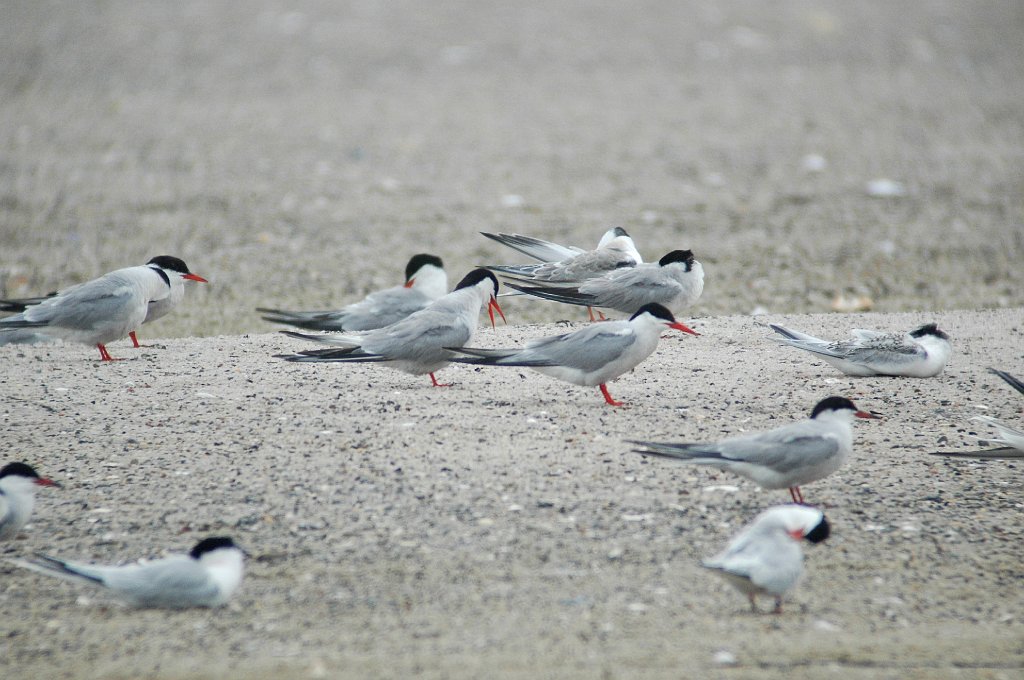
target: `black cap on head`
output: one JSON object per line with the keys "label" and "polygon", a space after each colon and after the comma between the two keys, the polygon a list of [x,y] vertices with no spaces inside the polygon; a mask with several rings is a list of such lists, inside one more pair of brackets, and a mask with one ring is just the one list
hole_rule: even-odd
{"label": "black cap on head", "polygon": [[926,335],[932,335],[939,338],[947,340],[949,339],[947,335],[938,328],[936,323],[931,323],[920,327],[910,333],[911,337],[920,338]]}
{"label": "black cap on head", "polygon": [[688,272],[691,269],[695,261],[694,255],[691,250],[674,250],[662,257],[657,263],[662,267],[675,263],[684,263]]}
{"label": "black cap on head", "polygon": [[154,265],[164,269],[183,274],[187,274],[191,273],[185,262],[179,258],[172,256],[162,255],[153,258],[146,263],[149,265]]}
{"label": "black cap on head", "polygon": [[412,278],[417,271],[426,265],[432,265],[443,270],[443,264],[441,259],[436,256],[428,254],[418,254],[409,259],[405,272],[405,280],[407,281]]}
{"label": "black cap on head", "polygon": [[0,478],[14,475],[36,479],[40,477],[34,469],[26,463],[20,462],[14,462],[6,465],[0,470]]}
{"label": "black cap on head", "polygon": [[494,296],[498,295],[498,280],[492,272],[483,268],[479,268],[473,270],[468,274],[455,286],[455,290],[459,290],[465,288],[474,286],[485,279],[490,279],[493,283]]}
{"label": "black cap on head", "polygon": [[629,237],[629,235],[624,228],[620,227],[615,227],[611,232],[617,237]]}
{"label": "black cap on head", "polygon": [[648,303],[643,306],[635,313],[630,317],[630,321],[645,313],[672,323],[676,321],[672,313],[667,308],[660,304],[656,303]]}
{"label": "black cap on head", "polygon": [[209,537],[201,541],[194,546],[189,554],[194,559],[198,559],[203,555],[212,551],[224,548],[232,548],[237,547],[230,537]]}
{"label": "black cap on head", "polygon": [[821,521],[809,532],[805,534],[804,538],[812,543],[820,543],[829,537],[831,529],[829,524],[826,518],[823,515]]}
{"label": "black cap on head", "polygon": [[858,410],[852,401],[846,398],[833,396],[820,401],[814,408],[811,414],[812,419],[816,417],[821,413],[825,411],[837,411],[847,409],[855,412]]}

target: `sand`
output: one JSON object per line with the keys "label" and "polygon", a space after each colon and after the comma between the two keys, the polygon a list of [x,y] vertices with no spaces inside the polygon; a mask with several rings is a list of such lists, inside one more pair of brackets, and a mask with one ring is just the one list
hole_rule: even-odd
{"label": "sand", "polygon": [[[42,492],[24,539],[0,546],[0,558],[40,551],[109,563],[187,549],[201,536],[230,533],[252,553],[241,591],[223,610],[172,612],[126,610],[101,593],[0,564],[0,650],[5,676],[49,678],[562,677],[1018,677],[1024,664],[1021,463],[933,458],[931,451],[975,449],[993,432],[970,417],[983,413],[1020,424],[1022,399],[985,368],[1024,374],[1024,127],[1021,118],[1024,17],[1018,4],[763,3],[526,3],[497,8],[474,3],[338,2],[24,3],[6,8],[0,27],[0,245],[0,296],[36,295],[165,253],[181,256],[211,284],[191,286],[182,308],[139,333],[153,348],[110,347],[123,362],[99,364],[95,349],[80,346],[0,347],[5,458],[25,460],[66,486]],[[475,232],[515,231],[589,247],[613,224],[627,228],[648,260],[675,248],[692,248],[707,271],[705,295],[684,320],[703,335],[666,337],[656,355],[610,387],[630,408],[611,409],[594,388],[571,387],[525,370],[454,367],[441,372],[450,389],[377,366],[296,366],[270,355],[305,348],[257,318],[256,305],[327,309],[397,281],[410,254],[441,254],[453,281],[477,264],[523,261]],[[649,460],[629,452],[625,439],[709,440],[804,418],[818,398],[843,394],[886,418],[855,424],[855,456],[842,471],[804,490],[835,524],[831,540],[807,550],[808,575],[779,616],[749,614],[744,598],[697,566],[762,509],[789,499],[725,474]],[[936,320],[957,350],[945,374],[927,380],[852,379],[771,340],[768,320],[832,338],[858,327],[899,330]],[[519,299],[505,302],[511,326],[479,332],[478,345],[512,345],[581,324],[581,310]],[[870,314],[830,313],[857,300]]]}

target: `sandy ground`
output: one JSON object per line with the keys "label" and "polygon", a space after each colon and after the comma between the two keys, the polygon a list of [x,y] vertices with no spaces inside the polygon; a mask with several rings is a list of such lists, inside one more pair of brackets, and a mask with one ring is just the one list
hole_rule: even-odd
{"label": "sandy ground", "polygon": [[[527,2],[498,7],[472,2],[117,2],[7,2],[0,42],[0,297],[36,295],[165,253],[181,256],[212,284],[192,286],[185,305],[141,334],[161,347],[136,352],[117,342],[111,351],[132,360],[100,366],[90,348],[0,348],[5,457],[26,459],[67,485],[44,493],[26,539],[0,548],[5,557],[37,550],[109,562],[187,548],[201,535],[230,532],[254,554],[239,597],[220,612],[129,612],[95,593],[0,565],[0,655],[5,673],[35,677],[674,677],[715,672],[736,677],[1017,677],[1024,667],[1020,463],[937,460],[928,451],[977,447],[978,412],[1020,422],[1020,399],[984,369],[991,364],[1024,375],[1024,79],[1024,11],[1019,3],[755,2]],[[257,318],[254,306],[331,307],[397,280],[410,254],[431,251],[444,257],[453,281],[476,264],[522,261],[475,232],[514,231],[589,246],[612,224],[627,227],[646,258],[689,247],[705,265],[708,283],[693,320],[704,336],[666,339],[657,355],[611,388],[631,409],[610,409],[595,390],[565,386],[528,372],[451,368],[448,390],[380,368],[287,366],[269,355],[302,347]],[[770,427],[801,416],[827,394],[845,394],[888,418],[856,425],[857,456],[841,473],[806,489],[837,526],[832,541],[808,551],[809,576],[782,617],[748,615],[742,598],[696,567],[759,510],[787,499],[722,475],[647,461],[626,451],[625,438],[700,439]],[[903,330],[936,319],[958,349],[946,374],[930,380],[847,379],[774,342],[749,314],[758,308],[798,329],[838,337],[854,326]],[[582,319],[577,309],[510,299],[510,327],[481,333],[479,343],[514,344]],[[869,299],[870,315],[828,314],[837,297]],[[882,178],[898,184],[897,196],[870,195],[868,183]],[[719,651],[735,657],[736,669],[714,662]]]}

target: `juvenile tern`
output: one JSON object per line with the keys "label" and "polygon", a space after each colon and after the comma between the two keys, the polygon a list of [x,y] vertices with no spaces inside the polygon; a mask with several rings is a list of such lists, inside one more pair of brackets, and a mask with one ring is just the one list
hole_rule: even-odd
{"label": "juvenile tern", "polygon": [[207,282],[204,278],[190,272],[182,259],[170,256],[157,256],[144,265],[116,270],[96,279],[69,288],[49,296],[12,302],[39,302],[25,305],[24,311],[0,320],[0,344],[43,341],[55,339],[96,345],[103,361],[113,360],[104,344],[129,336],[138,347],[135,331],[143,322],[164,316],[180,302],[184,294],[184,280]]}
{"label": "juvenile tern", "polygon": [[448,365],[454,355],[450,348],[462,346],[471,341],[477,327],[480,309],[485,303],[493,328],[495,310],[504,319],[504,315],[496,299],[499,284],[494,274],[485,269],[475,269],[462,279],[453,292],[440,298],[421,310],[389,326],[369,331],[361,335],[310,335],[284,331],[289,335],[339,347],[327,349],[310,350],[290,355],[274,355],[291,362],[379,362],[413,375],[429,374],[434,386],[447,386],[438,382],[433,373]]}
{"label": "juvenile tern", "polygon": [[104,588],[120,599],[135,607],[162,608],[216,607],[225,603],[239,586],[243,575],[244,553],[228,537],[209,537],[197,543],[187,555],[176,555],[147,562],[121,566],[105,566],[66,561],[38,553],[30,560],[8,560],[13,563],[42,574],[90,583]]}
{"label": "juvenile tern", "polygon": [[757,595],[772,595],[775,600],[774,614],[782,613],[782,596],[796,585],[804,571],[802,551],[799,544],[802,539],[816,544],[828,538],[832,529],[821,510],[803,505],[784,505],[770,508],[760,514],[746,527],[738,533],[722,552],[702,562],[702,566],[713,570],[749,598],[752,611],[758,612],[755,599]]}
{"label": "juvenile tern", "polygon": [[409,260],[406,267],[404,284],[371,293],[362,300],[335,311],[288,311],[261,307],[255,310],[263,313],[262,319],[275,323],[280,323],[310,330],[337,331],[362,331],[375,329],[390,325],[424,308],[447,293],[448,280],[441,258],[428,254],[416,254]]}
{"label": "juvenile tern", "polygon": [[637,366],[656,350],[662,330],[669,328],[696,335],[695,331],[676,321],[670,311],[658,304],[647,304],[639,309],[628,321],[612,321],[590,325],[572,333],[535,339],[520,349],[507,349],[449,348],[472,358],[456,358],[451,361],[470,364],[529,367],[540,373],[578,385],[599,387],[607,403],[612,406],[624,405],[611,397],[606,384]]}
{"label": "juvenile tern", "polygon": [[853,339],[833,342],[820,339],[770,323],[770,328],[782,336],[780,342],[815,354],[845,374],[852,376],[901,376],[925,378],[934,376],[942,372],[952,351],[948,336],[932,322],[908,333],[885,334],[877,331],[857,329],[852,330]]}
{"label": "juvenile tern", "polygon": [[34,490],[36,486],[60,486],[55,481],[41,477],[30,465],[20,462],[6,464],[0,471],[0,541],[12,540],[29,521],[35,502]]}
{"label": "juvenile tern", "polygon": [[814,408],[809,419],[761,433],[742,436],[711,443],[665,443],[628,440],[645,448],[634,450],[641,454],[659,456],[690,463],[709,466],[733,472],[752,481],[762,488],[770,490],[788,488],[794,502],[803,504],[804,499],[799,486],[824,478],[841,468],[852,451],[851,417],[878,418],[876,414],[860,411],[848,398],[830,397],[819,402]]}
{"label": "juvenile tern", "polygon": [[631,315],[647,303],[658,303],[678,315],[699,298],[703,290],[704,269],[690,250],[675,250],[662,257],[658,262],[638,264],[634,267],[616,269],[577,284],[533,283],[528,279],[510,279],[506,284],[511,288],[530,295],[569,304],[607,309]]}

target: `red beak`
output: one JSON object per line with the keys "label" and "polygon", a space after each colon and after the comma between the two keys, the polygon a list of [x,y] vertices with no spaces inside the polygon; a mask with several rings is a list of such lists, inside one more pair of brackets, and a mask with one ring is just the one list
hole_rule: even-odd
{"label": "red beak", "polygon": [[868,419],[881,419],[881,415],[873,412],[857,411],[854,415],[859,418]]}
{"label": "red beak", "polygon": [[492,329],[496,327],[494,316],[495,309],[507,326],[507,320],[495,297],[492,295],[488,303],[488,312],[490,320],[492,324]]}
{"label": "red beak", "polygon": [[35,484],[42,486],[62,487],[59,483],[47,478],[39,478],[35,480]]}
{"label": "red beak", "polygon": [[804,532],[800,529],[794,529],[787,532],[789,536],[798,541],[804,539]]}
{"label": "red beak", "polygon": [[405,283],[403,287],[406,288],[411,288],[414,284],[415,278],[411,278]]}
{"label": "red beak", "polygon": [[701,335],[690,328],[679,322],[676,322],[668,325],[670,326],[667,327],[697,336]]}
{"label": "red beak", "polygon": [[183,274],[182,277],[183,279],[190,280],[202,283],[208,283],[207,279],[195,274],[189,273],[187,274]]}

